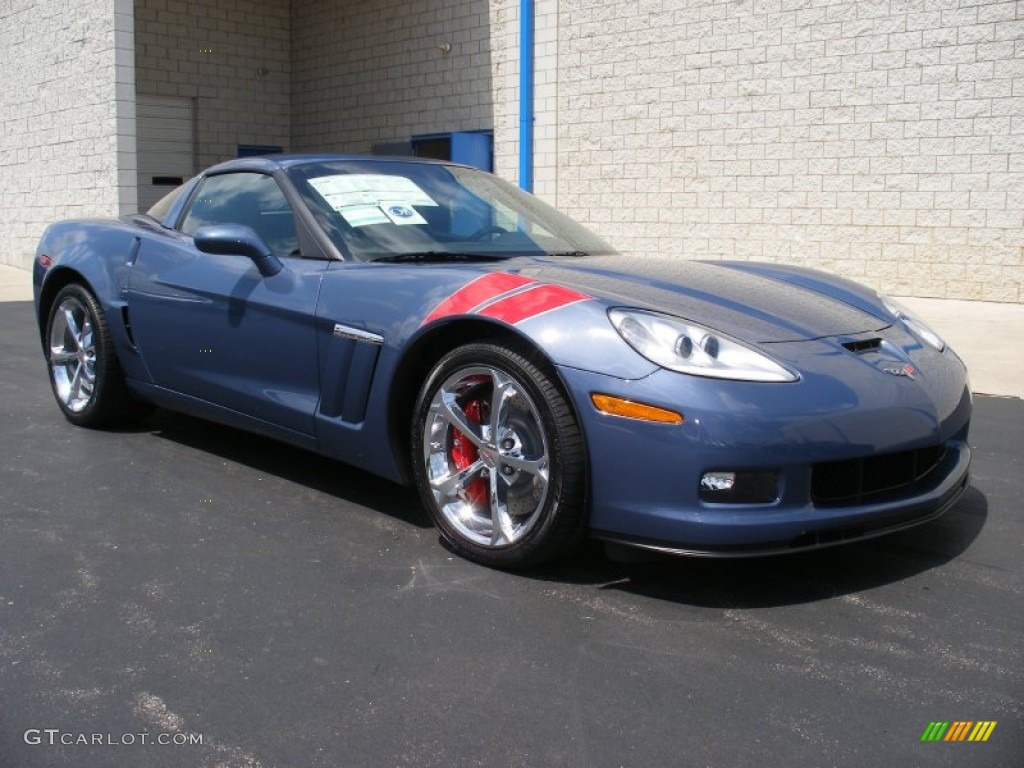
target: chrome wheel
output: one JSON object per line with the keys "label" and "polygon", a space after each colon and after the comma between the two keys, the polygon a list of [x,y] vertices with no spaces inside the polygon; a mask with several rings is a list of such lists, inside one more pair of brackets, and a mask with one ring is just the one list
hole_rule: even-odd
{"label": "chrome wheel", "polygon": [[65,407],[73,413],[79,413],[88,406],[94,395],[97,385],[96,362],[96,350],[92,318],[86,306],[75,296],[65,296],[52,315],[49,337],[49,359],[55,392]]}
{"label": "chrome wheel", "polygon": [[549,491],[549,447],[538,408],[520,381],[497,368],[482,365],[462,368],[447,377],[432,396],[423,425],[422,456],[433,501],[446,522],[463,538],[487,549],[501,549],[522,541],[542,517]]}

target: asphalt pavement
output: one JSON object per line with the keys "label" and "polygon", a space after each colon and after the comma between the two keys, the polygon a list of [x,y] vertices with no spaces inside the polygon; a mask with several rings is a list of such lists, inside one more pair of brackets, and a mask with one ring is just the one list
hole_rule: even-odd
{"label": "asphalt pavement", "polygon": [[[638,564],[615,563],[595,544],[563,565],[524,576],[493,571],[457,559],[442,547],[411,491],[308,453],[230,429],[159,411],[139,428],[113,432],[81,430],[65,422],[52,400],[28,302],[0,303],[0,768],[158,766],[417,766],[574,766],[1020,766],[1024,761],[1024,570],[1021,566],[1024,400],[976,397],[973,486],[952,512],[926,526],[868,542],[802,555],[747,561],[664,559]],[[996,721],[987,742],[921,742],[933,721]]]}

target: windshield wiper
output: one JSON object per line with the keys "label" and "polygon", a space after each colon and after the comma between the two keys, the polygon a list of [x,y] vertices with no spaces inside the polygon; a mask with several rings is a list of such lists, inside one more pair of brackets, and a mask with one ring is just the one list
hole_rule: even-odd
{"label": "windshield wiper", "polygon": [[388,255],[369,259],[374,262],[404,262],[408,261],[421,262],[469,261],[481,261],[500,260],[508,258],[508,254],[491,254],[475,252],[445,251],[421,251],[417,252],[407,252]]}
{"label": "windshield wiper", "polygon": [[577,258],[582,257],[586,257],[592,255],[588,252],[579,250],[574,251],[551,252],[545,255],[552,257],[573,257]]}

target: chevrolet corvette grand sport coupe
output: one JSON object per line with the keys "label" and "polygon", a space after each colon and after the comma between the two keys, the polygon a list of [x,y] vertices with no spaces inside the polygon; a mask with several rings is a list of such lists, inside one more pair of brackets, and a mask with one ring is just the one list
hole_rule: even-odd
{"label": "chevrolet corvette grand sport coupe", "polygon": [[331,156],[277,156],[220,163],[178,188],[143,215],[53,224],[43,235],[34,263],[34,295],[43,348],[56,401],[71,423],[96,428],[141,415],[153,404],[268,435],[415,487],[442,537],[460,555],[497,568],[527,567],[561,556],[587,536],[681,555],[740,556],[791,552],[870,537],[931,520],[951,507],[968,486],[971,398],[963,362],[933,331],[906,310],[866,287],[821,272],[779,264],[628,257],[534,197],[491,175],[459,165],[422,160]]}

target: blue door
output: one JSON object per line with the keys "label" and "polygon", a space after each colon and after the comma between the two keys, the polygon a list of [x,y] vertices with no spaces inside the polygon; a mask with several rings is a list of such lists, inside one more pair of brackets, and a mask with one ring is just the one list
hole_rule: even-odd
{"label": "blue door", "polygon": [[[314,414],[319,396],[315,310],[326,261],[301,258],[292,212],[273,177],[252,173],[235,173],[205,178],[179,230],[145,236],[129,278],[129,303],[133,333],[156,385],[309,436],[314,434]],[[190,235],[202,225],[221,222],[245,224],[257,230],[286,266],[274,277],[262,277],[249,257],[207,254],[196,250]]]}

